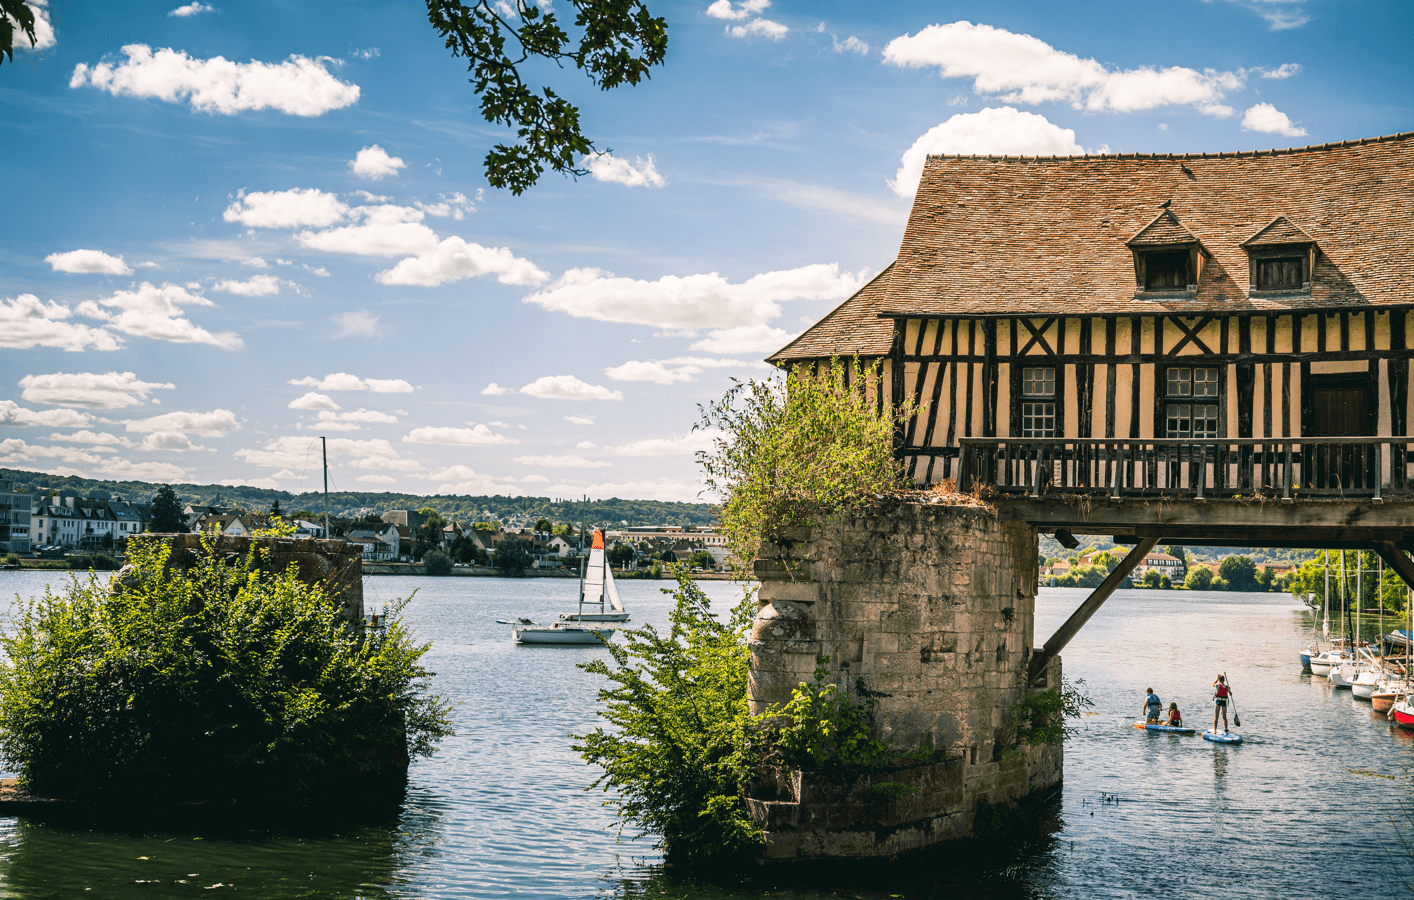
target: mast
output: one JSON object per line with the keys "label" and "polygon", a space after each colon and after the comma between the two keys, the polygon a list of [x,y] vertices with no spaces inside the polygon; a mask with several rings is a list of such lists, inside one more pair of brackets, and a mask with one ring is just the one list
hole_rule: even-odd
{"label": "mast", "polygon": [[1330,589],[1329,566],[1329,549],[1324,551],[1325,558],[1324,561],[1324,588],[1322,601],[1323,613],[1323,639],[1329,643],[1330,637],[1329,594]]}
{"label": "mast", "polygon": [[330,539],[329,518],[328,483],[327,448],[327,439],[321,435],[321,443],[323,463],[323,486],[324,508],[324,539]]}
{"label": "mast", "polygon": [[1377,558],[1377,569],[1378,573],[1377,577],[1376,594],[1379,626],[1378,626],[1381,661],[1383,663],[1385,640],[1383,629],[1383,557]]}
{"label": "mast", "polygon": [[1356,587],[1355,632],[1355,646],[1359,646],[1362,640],[1361,623],[1361,611],[1363,591],[1363,551],[1356,550],[1356,578],[1357,582]]}

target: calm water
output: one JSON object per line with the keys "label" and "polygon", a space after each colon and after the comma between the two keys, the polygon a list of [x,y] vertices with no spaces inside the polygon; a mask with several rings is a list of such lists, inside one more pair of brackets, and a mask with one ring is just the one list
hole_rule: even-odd
{"label": "calm water", "polygon": [[[1373,718],[1369,706],[1298,673],[1297,650],[1310,617],[1287,596],[1120,591],[1089,624],[1064,654],[1067,675],[1083,678],[1096,705],[1066,749],[1066,785],[1049,833],[1021,846],[973,847],[902,866],[847,871],[823,887],[756,880],[719,884],[685,881],[662,869],[649,841],[620,840],[600,795],[583,790],[595,774],[571,753],[566,735],[593,727],[597,680],[575,669],[594,649],[517,647],[496,619],[525,615],[545,620],[562,610],[575,585],[569,580],[423,579],[385,577],[367,580],[370,604],[420,589],[407,612],[434,647],[429,659],[441,689],[455,701],[457,733],[435,758],[414,764],[406,806],[395,823],[318,835],[117,834],[80,831],[0,818],[0,898],[177,897],[212,888],[255,898],[384,898],[547,897],[706,898],[784,896],[1071,898],[1188,895],[1215,890],[1237,897],[1295,897],[1363,889],[1404,895],[1414,875],[1402,842],[1414,828],[1410,798],[1414,737]],[[1207,685],[1224,669],[1232,678],[1246,744],[1221,748],[1191,737],[1146,734],[1130,728],[1149,685],[1198,724],[1211,715]],[[670,603],[654,582],[624,582],[620,586],[636,622],[664,623]],[[1043,590],[1036,629],[1043,641],[1085,595],[1084,590]],[[0,573],[0,591],[7,597],[41,591],[49,573]],[[724,606],[740,595],[738,586],[706,581],[703,588]]]}

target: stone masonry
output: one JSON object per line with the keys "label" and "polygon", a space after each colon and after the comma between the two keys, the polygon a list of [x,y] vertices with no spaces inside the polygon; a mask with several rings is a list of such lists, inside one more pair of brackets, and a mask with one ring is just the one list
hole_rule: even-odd
{"label": "stone masonry", "polygon": [[[980,804],[1007,805],[1037,792],[1053,792],[1062,779],[1061,747],[1028,747],[1006,753],[1007,712],[1019,696],[1032,650],[1037,563],[1037,534],[1025,523],[999,522],[990,508],[888,500],[855,517],[838,517],[764,548],[754,567],[760,580],[759,609],[752,628],[749,697],[753,714],[787,701],[799,682],[810,680],[820,660],[828,657],[829,681],[850,689],[860,677],[868,690],[882,693],[876,713],[879,736],[898,752],[916,749],[929,740],[937,752],[932,763],[863,776],[845,783],[805,773],[780,773],[757,786],[750,807],[767,834],[767,858],[887,857],[970,834]],[[877,782],[901,783],[915,789],[900,799],[882,802],[872,787]],[[1059,658],[1048,667],[1041,686],[1060,684]]]}

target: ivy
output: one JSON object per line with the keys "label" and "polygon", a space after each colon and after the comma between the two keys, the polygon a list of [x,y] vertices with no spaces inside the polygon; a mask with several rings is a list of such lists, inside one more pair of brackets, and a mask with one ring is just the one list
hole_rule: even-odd
{"label": "ivy", "polygon": [[997,755],[1012,755],[1025,746],[1060,745],[1075,730],[1065,725],[1067,719],[1077,718],[1094,703],[1083,691],[1085,683],[1083,679],[1069,680],[1062,677],[1062,685],[1045,691],[1032,692],[1023,680],[1019,687],[1020,695],[1008,710],[1006,739],[996,748]]}

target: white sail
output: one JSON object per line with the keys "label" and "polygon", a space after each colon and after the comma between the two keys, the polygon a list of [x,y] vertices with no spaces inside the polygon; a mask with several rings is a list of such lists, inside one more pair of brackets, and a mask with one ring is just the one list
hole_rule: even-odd
{"label": "white sail", "polygon": [[593,548],[590,553],[584,576],[582,602],[587,603],[599,604],[603,602],[605,583],[605,554],[601,535],[596,530]]}
{"label": "white sail", "polygon": [[624,607],[618,591],[616,583],[610,568],[606,566],[604,570],[606,582],[605,583],[607,596],[613,610],[617,612],[624,612]]}

